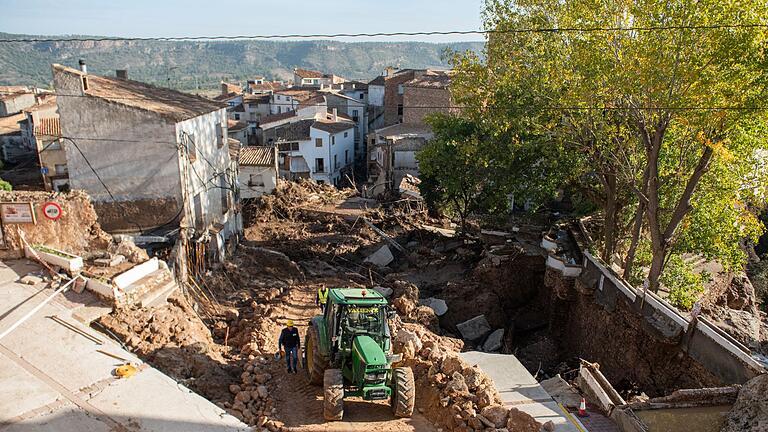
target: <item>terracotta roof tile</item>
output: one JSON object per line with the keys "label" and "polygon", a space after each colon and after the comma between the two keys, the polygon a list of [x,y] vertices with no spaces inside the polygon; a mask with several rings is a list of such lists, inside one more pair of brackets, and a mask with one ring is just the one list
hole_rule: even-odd
{"label": "terracotta roof tile", "polygon": [[326,76],[321,72],[317,71],[298,68],[296,68],[295,70],[294,68],[294,73],[298,76],[302,78],[322,78]]}
{"label": "terracotta roof tile", "polygon": [[[162,117],[175,122],[186,120],[224,108],[227,105],[198,96],[127,79],[120,79],[87,74],[88,88],[84,94],[122,105],[146,111],[154,112]],[[54,63],[53,68],[58,72],[81,76],[85,75],[78,70],[60,65]],[[58,98],[67,96],[58,94]]]}
{"label": "terracotta roof tile", "polygon": [[312,127],[333,134],[339,133],[347,130],[354,129],[354,123],[344,122],[320,121],[315,121]]}
{"label": "terracotta roof tile", "polygon": [[284,113],[271,115],[263,117],[259,123],[263,125],[278,121],[291,118],[296,116],[296,111],[290,111]]}
{"label": "terracotta roof tile", "polygon": [[275,165],[275,147],[271,146],[247,146],[240,149],[239,164],[242,166],[264,166],[271,167]]}

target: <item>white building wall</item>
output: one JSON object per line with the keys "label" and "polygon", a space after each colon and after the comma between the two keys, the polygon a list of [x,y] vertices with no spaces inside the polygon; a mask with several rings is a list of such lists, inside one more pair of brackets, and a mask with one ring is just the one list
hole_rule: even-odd
{"label": "white building wall", "polygon": [[[245,166],[241,165],[239,174],[241,189],[241,197],[244,199],[255,198],[272,192],[275,188],[277,184],[277,178],[278,174],[275,167],[251,166]],[[250,181],[255,178],[260,178],[264,185],[255,184]]]}
{"label": "white building wall", "polygon": [[369,85],[368,90],[368,103],[373,106],[383,107],[384,103],[385,87],[376,85]]}
{"label": "white building wall", "polygon": [[0,116],[7,116],[19,113],[23,110],[32,106],[35,105],[36,101],[35,95],[31,93],[24,93],[14,96],[10,96],[0,102]]}
{"label": "white building wall", "polygon": [[272,95],[270,107],[270,114],[274,115],[296,110],[298,103],[293,96],[277,93]]}
{"label": "white building wall", "polygon": [[[227,142],[227,116],[225,108],[181,122],[176,125],[176,132],[179,142],[188,149],[189,141],[193,139],[197,157],[192,162],[188,156],[179,159],[179,168],[187,184],[188,195],[185,199],[187,215],[197,229],[206,228],[213,224],[221,224],[225,226],[223,232],[224,239],[240,230],[235,212],[234,193],[237,177],[235,172],[230,169],[231,164]],[[216,124],[220,124],[223,132],[220,146]],[[202,208],[195,208],[198,198]],[[222,201],[226,196],[226,204]]]}

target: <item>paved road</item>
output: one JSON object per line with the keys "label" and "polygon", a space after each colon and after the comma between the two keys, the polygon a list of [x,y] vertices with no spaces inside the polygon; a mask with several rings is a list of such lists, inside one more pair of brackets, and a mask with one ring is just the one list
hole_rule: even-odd
{"label": "paved road", "polygon": [[[66,292],[56,297],[31,318],[0,341],[0,432],[18,431],[105,432],[115,431],[216,432],[246,431],[248,427],[205,399],[182,386],[156,369],[143,365],[137,374],[127,380],[113,377],[113,370],[121,361],[95,351],[99,349],[137,363],[141,361],[109,339],[77,321],[73,316],[73,311],[81,312],[75,293]],[[0,262],[0,334],[53,292],[46,284],[24,285],[15,282],[17,278],[39,268],[26,261]],[[54,315],[104,342],[101,346],[49,318]]]}

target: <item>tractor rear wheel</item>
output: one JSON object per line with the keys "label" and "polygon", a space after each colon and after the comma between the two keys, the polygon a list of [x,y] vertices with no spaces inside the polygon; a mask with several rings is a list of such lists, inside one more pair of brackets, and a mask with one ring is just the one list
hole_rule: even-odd
{"label": "tractor rear wheel", "polygon": [[402,418],[411,417],[413,413],[415,405],[415,387],[414,376],[411,368],[404,367],[394,368],[392,374],[392,389],[391,404],[394,415]]}
{"label": "tractor rear wheel", "polygon": [[328,360],[322,353],[320,349],[318,331],[315,326],[310,326],[307,331],[305,338],[305,368],[310,384],[319,385],[323,384],[324,373],[329,364]]}
{"label": "tractor rear wheel", "polygon": [[342,419],[344,410],[344,388],[342,371],[339,369],[327,369],[324,373],[324,418],[328,421],[338,421]]}

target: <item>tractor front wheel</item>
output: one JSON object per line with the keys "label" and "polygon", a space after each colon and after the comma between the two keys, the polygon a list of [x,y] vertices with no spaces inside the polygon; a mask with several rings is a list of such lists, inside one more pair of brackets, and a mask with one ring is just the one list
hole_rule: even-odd
{"label": "tractor front wheel", "polygon": [[320,351],[318,331],[316,327],[311,325],[307,330],[305,338],[305,362],[304,366],[309,380],[311,384],[318,385],[323,383],[324,372],[328,366],[328,360]]}
{"label": "tractor front wheel", "polygon": [[338,369],[327,369],[324,373],[324,418],[328,421],[338,421],[342,419],[344,410],[344,391],[342,370]]}
{"label": "tractor front wheel", "polygon": [[415,405],[415,385],[413,372],[410,368],[404,367],[394,368],[392,374],[392,389],[391,404],[394,415],[401,418],[411,417],[413,413]]}

